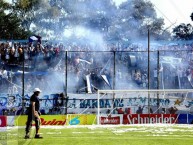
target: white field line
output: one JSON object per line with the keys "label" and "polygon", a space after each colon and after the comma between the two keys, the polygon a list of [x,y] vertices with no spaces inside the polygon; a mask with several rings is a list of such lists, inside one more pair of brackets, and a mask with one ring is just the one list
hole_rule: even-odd
{"label": "white field line", "polygon": [[158,134],[154,134],[152,135],[144,135],[146,136],[150,136],[148,137],[154,136],[158,136],[163,137],[161,136],[167,137],[165,136],[172,137],[181,137],[179,138],[187,137],[191,137],[193,141],[193,138],[192,137],[193,135],[164,135],[162,134],[163,135]]}
{"label": "white field line", "polygon": [[[126,137],[122,137],[116,138],[112,136],[113,137],[100,137],[100,141],[101,140],[110,140],[108,139],[113,140],[148,140],[146,139],[151,140],[158,140],[158,139],[159,138],[155,138],[155,137],[159,137],[157,136],[147,136],[148,138],[143,137],[145,136],[139,136],[135,138]],[[180,136],[180,135],[175,137],[171,136],[169,137],[163,136],[159,136],[161,140],[185,140],[183,141],[188,140],[193,140],[192,136],[188,136],[190,137],[186,136],[189,138],[181,137]],[[71,136],[66,137],[69,139],[69,138],[74,139],[87,139],[92,140],[90,139],[97,140],[99,139],[99,137],[86,137],[80,136],[82,137],[74,136],[75,137]],[[61,138],[61,136],[52,136],[48,138],[45,139],[48,140],[54,140],[52,139],[61,140],[65,140],[65,138]],[[25,143],[22,145],[29,145],[30,143],[33,139],[33,138],[31,139],[27,139]],[[9,142],[14,142],[18,140],[16,140],[9,140]]]}
{"label": "white field line", "polygon": [[93,134],[97,132],[95,132],[71,132],[74,134]]}
{"label": "white field line", "polygon": [[[133,138],[127,137],[123,137],[117,138],[113,136],[109,137],[105,136],[106,137],[102,137],[101,135],[100,140],[104,139],[105,140],[109,139],[114,140],[148,140],[146,139],[150,140],[148,139],[152,140],[156,140],[159,138],[155,138],[155,136],[152,136],[152,138],[148,137],[148,138],[143,137],[145,136],[136,136],[135,138],[131,137]],[[169,140],[193,140],[192,136],[188,138],[181,137],[179,136],[180,137],[176,136],[177,137],[169,136],[171,137],[162,136],[164,137],[160,136],[161,138],[159,139]],[[99,139],[99,137],[95,136],[97,137],[90,136],[89,138],[88,136],[86,137],[80,136],[82,137],[78,136],[68,136],[68,138],[73,138],[71,139],[75,138],[79,138],[83,139],[81,138],[88,139]],[[52,137],[48,138],[49,139],[57,138],[58,141],[59,137],[62,141],[63,140],[65,139],[60,137],[62,136],[50,136]]]}
{"label": "white field line", "polygon": [[60,132],[48,132],[45,134],[56,135],[63,134]]}
{"label": "white field line", "polygon": [[149,129],[145,128],[147,129],[143,129],[137,128],[139,129],[135,128],[129,128],[127,129],[112,129],[111,132],[117,135],[118,135],[129,132],[145,132],[154,134],[158,135],[156,134],[162,134],[162,135],[164,134],[166,136],[170,135],[176,132],[181,132],[188,133],[192,134],[193,137],[193,130],[189,130],[173,129],[164,130],[162,129],[158,130],[157,128],[153,128]]}
{"label": "white field line", "polygon": [[[56,129],[74,128],[86,128],[90,129],[105,128],[111,128],[128,127],[142,127],[146,128],[148,127],[152,128],[153,127],[157,128],[164,127],[167,129],[168,128],[175,127],[193,129],[193,125],[187,124],[132,124],[130,125],[72,125],[56,126],[41,126],[41,128]],[[12,126],[14,127],[10,126],[12,127],[1,127],[0,130],[6,130],[4,131],[12,129],[25,128],[25,126]]]}
{"label": "white field line", "polygon": [[[115,130],[113,131],[119,130],[123,130],[123,132],[128,131],[126,132],[133,131],[149,131],[154,130],[152,131],[167,132],[173,132],[178,131],[182,132],[193,131],[193,126],[187,125],[169,125],[165,126],[165,125],[158,126],[156,125],[152,126],[146,125],[140,125],[135,126],[131,125],[117,126],[113,125],[109,126],[110,125],[93,126],[89,126],[83,125],[85,126],[78,125],[76,126],[41,126],[41,128],[50,129],[58,129],[75,128],[87,128],[91,130],[95,130],[97,129],[104,128],[110,130]],[[17,127],[12,127],[1,129],[1,131],[8,131],[21,128],[25,129],[24,128],[26,127],[19,127],[15,126]],[[188,129],[186,130],[181,130],[183,129]],[[124,128],[119,128],[122,127]],[[181,129],[176,129],[179,128]],[[130,128],[127,128],[128,127]],[[176,128],[173,128],[174,127]]]}

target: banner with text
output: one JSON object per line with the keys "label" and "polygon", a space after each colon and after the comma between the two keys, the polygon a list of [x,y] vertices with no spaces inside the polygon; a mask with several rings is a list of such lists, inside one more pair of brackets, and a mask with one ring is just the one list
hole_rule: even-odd
{"label": "banner with text", "polygon": [[[168,114],[172,114],[173,107],[174,105],[179,115],[182,112],[188,114],[190,109],[193,107],[192,94],[188,92],[187,98],[182,101],[181,99],[184,94],[179,95],[179,93],[176,94],[172,93],[168,93],[164,94],[164,97],[158,99],[156,93],[151,93],[149,99],[147,91],[144,90],[144,92],[140,93],[137,92],[128,94],[123,96],[123,94],[117,94],[115,99],[111,94],[104,94],[99,102],[100,108],[101,113],[105,113],[108,109],[112,110],[115,108],[121,108],[126,114],[126,111],[129,107],[130,113],[135,114],[139,111],[139,107],[142,106],[141,113],[146,115],[148,112],[148,108],[151,107],[152,112],[162,112],[164,109],[164,113]],[[83,111],[86,114],[97,114],[98,105],[97,94],[68,94],[67,109],[68,114],[82,114]],[[3,110],[6,110],[8,115],[17,115],[21,114],[22,98],[22,94],[12,94],[10,95],[6,93],[0,93],[0,114],[3,114]],[[39,96],[41,101],[40,106],[45,114],[50,114],[50,110],[52,110],[57,107],[59,101],[65,104],[65,100],[63,102],[58,94],[43,94]],[[31,94],[25,94],[24,99],[25,97],[25,107],[29,107]],[[62,105],[59,107],[60,111],[54,113],[62,114],[60,112],[66,113],[64,109],[65,105]],[[159,102],[160,107],[158,109],[157,103]]]}
{"label": "banner with text", "polygon": [[[66,115],[44,115],[40,116],[41,121],[41,125],[66,125]],[[27,115],[23,115],[21,116],[17,116],[15,119],[15,125],[18,126],[25,126],[27,121]],[[34,121],[33,124],[34,126]]]}
{"label": "banner with text", "polygon": [[118,124],[122,124],[123,120],[123,115],[115,114],[111,114],[113,115],[101,115],[100,120],[102,125],[109,124],[113,124],[114,125]]}
{"label": "banner with text", "polygon": [[126,115],[127,114],[123,115],[123,124],[148,124],[153,123],[151,124],[156,123],[164,123],[169,124],[178,123],[177,116],[177,114],[128,114]]}

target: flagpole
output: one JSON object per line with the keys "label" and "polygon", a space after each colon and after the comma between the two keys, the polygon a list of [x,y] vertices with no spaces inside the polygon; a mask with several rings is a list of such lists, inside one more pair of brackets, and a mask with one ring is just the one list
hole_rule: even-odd
{"label": "flagpole", "polygon": [[149,93],[150,87],[150,31],[148,28],[148,114],[150,114],[150,91]]}

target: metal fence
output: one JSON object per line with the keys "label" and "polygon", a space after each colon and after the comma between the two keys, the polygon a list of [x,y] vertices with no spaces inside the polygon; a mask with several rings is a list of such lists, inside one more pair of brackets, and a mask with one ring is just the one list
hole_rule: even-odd
{"label": "metal fence", "polygon": [[[42,113],[44,109],[45,114],[54,114],[61,113],[65,114],[69,112],[74,113],[78,112],[81,113],[97,113],[89,111],[82,112],[80,105],[83,100],[95,98],[97,90],[110,90],[153,89],[192,89],[193,85],[192,79],[193,65],[193,49],[187,49],[184,45],[182,49],[181,46],[174,46],[166,48],[164,46],[160,48],[148,51],[145,49],[138,50],[129,48],[113,51],[74,51],[58,50],[57,48],[42,50],[40,49],[34,52],[24,47],[18,54],[9,52],[5,52],[1,57],[0,64],[1,71],[0,78],[0,98],[1,114],[6,114],[6,109],[8,114],[18,113],[19,111],[15,112],[22,106],[26,108],[29,104],[28,100],[35,87],[39,87],[42,91],[40,98],[42,99]],[[79,106],[73,105],[73,102],[79,102]]]}

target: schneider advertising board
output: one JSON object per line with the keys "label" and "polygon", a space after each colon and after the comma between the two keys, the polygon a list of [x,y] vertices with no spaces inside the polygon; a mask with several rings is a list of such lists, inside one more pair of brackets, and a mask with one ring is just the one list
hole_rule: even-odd
{"label": "schneider advertising board", "polygon": [[125,114],[123,115],[118,115],[108,116],[108,117],[104,115],[105,116],[101,116],[101,124],[142,124],[159,123],[178,123],[177,116],[177,114]]}

